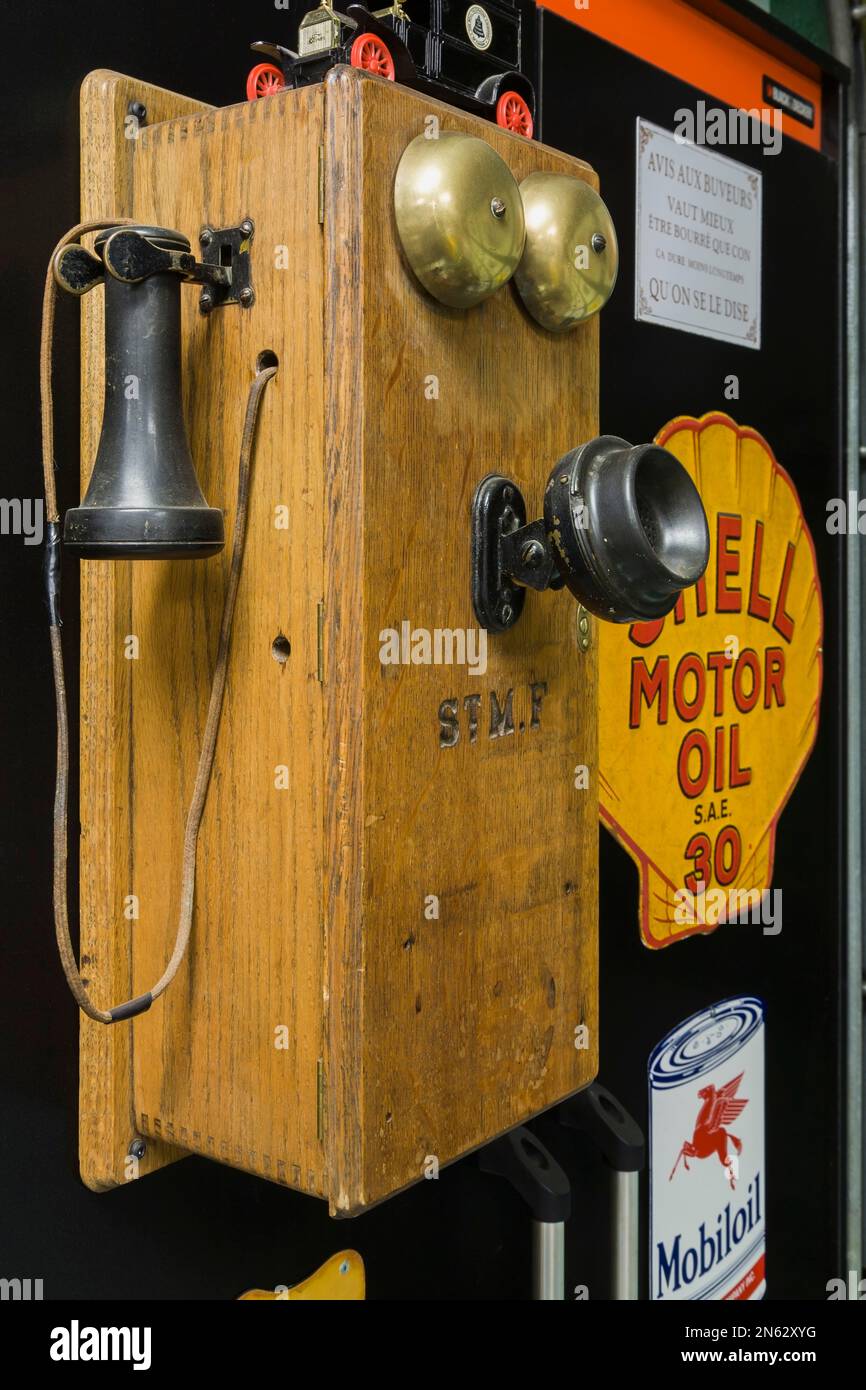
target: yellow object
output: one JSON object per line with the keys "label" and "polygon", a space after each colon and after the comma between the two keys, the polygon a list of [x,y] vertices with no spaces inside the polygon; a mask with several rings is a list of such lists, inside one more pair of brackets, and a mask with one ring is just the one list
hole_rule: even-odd
{"label": "yellow object", "polygon": [[554,172],[536,171],[520,183],[526,226],[525,250],[514,279],[524,305],[535,320],[549,331],[567,332],[599,311],[608,301],[616,283],[619,259],[616,233],[610,213],[597,192],[584,180]]}
{"label": "yellow object", "polygon": [[241,1294],[238,1301],[361,1301],[365,1299],[365,1272],[362,1258],[356,1251],[346,1250],[334,1255],[304,1281],[292,1287],[278,1288],[273,1291],[253,1289]]}
{"label": "yellow object", "polygon": [[710,525],[711,555],[705,577],[682,595],[667,619],[628,626],[600,625],[600,817],[636,862],[640,875],[640,927],[644,944],[654,948],[735,919],[772,932],[773,903],[761,899],[771,882],[777,822],[816,741],[822,678],[822,603],[814,548],[793,483],[762,436],[718,412],[700,418],[678,417],[655,437],[688,469],[702,497]]}
{"label": "yellow object", "polygon": [[504,286],[515,271],[524,248],[525,227],[523,205],[516,180],[504,159],[487,141],[455,130],[438,130],[435,139],[420,134],[406,148],[399,162],[394,187],[394,207],[398,233],[408,262],[425,289],[439,301],[451,307],[470,308]]}

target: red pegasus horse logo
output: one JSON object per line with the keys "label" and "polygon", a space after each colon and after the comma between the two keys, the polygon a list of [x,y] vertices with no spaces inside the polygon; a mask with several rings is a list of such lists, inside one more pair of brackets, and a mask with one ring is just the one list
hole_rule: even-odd
{"label": "red pegasus horse logo", "polygon": [[728,1151],[729,1141],[738,1155],[742,1150],[742,1142],[734,1135],[728,1132],[724,1126],[734,1121],[749,1103],[747,1099],[737,1099],[736,1095],[744,1074],[743,1072],[718,1089],[711,1084],[698,1091],[698,1097],[702,1102],[695,1124],[692,1140],[683,1143],[669,1178],[671,1182],[681,1160],[689,1172],[688,1158],[706,1158],[715,1153],[726,1170],[731,1189],[736,1187],[734,1162]]}

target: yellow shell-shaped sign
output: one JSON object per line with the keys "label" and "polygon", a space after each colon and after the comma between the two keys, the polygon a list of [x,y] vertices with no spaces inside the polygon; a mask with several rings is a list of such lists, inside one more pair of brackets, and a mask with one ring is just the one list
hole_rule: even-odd
{"label": "yellow shell-shaped sign", "polygon": [[655,439],[678,458],[695,481],[708,516],[711,540],[710,564],[700,583],[680,596],[674,612],[658,622],[600,628],[600,815],[635,861],[640,873],[640,926],[644,944],[655,948],[727,921],[766,921],[763,893],[771,884],[777,821],[816,742],[822,677],[823,614],[815,551],[794,484],[761,435],[718,412],[699,418],[677,417]]}

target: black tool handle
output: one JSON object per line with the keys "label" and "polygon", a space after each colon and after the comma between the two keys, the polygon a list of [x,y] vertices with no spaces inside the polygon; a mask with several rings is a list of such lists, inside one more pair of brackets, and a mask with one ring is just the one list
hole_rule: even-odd
{"label": "black tool handle", "polygon": [[563,1127],[587,1134],[596,1145],[609,1166],[618,1172],[640,1172],[646,1164],[646,1146],[644,1135],[639,1125],[610,1092],[597,1081],[559,1106],[557,1112],[559,1122]]}
{"label": "black tool handle", "polygon": [[535,1221],[547,1223],[561,1223],[568,1220],[571,1210],[571,1188],[566,1174],[547,1149],[526,1127],[519,1127],[485,1147],[478,1156],[478,1163],[482,1171],[505,1178],[526,1202]]}

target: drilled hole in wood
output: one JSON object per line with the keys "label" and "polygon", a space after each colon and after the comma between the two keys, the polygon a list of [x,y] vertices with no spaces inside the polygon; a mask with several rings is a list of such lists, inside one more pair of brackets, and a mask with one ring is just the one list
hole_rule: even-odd
{"label": "drilled hole in wood", "polygon": [[268,349],[260,352],[257,357],[256,362],[256,370],[259,372],[271,367],[277,367],[279,364],[279,359],[277,355],[273,350]]}
{"label": "drilled hole in wood", "polygon": [[283,634],[279,634],[272,642],[271,652],[274,659],[281,665],[286,662],[291,652],[290,642]]}

